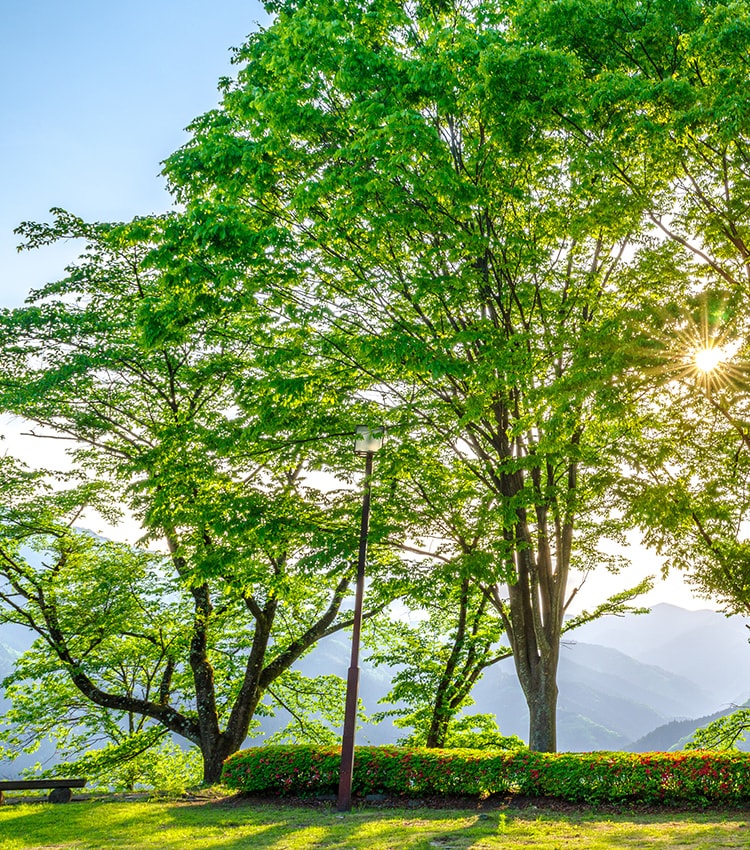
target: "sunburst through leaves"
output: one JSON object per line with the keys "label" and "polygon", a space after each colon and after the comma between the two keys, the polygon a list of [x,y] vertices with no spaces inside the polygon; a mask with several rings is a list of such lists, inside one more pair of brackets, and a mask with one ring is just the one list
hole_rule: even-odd
{"label": "sunburst through leaves", "polygon": [[694,360],[697,371],[704,374],[709,373],[716,369],[720,368],[727,358],[727,352],[722,346],[708,346],[710,347],[697,349],[694,354]]}
{"label": "sunburst through leaves", "polygon": [[724,387],[737,387],[746,383],[748,376],[747,365],[737,361],[736,355],[741,345],[741,334],[734,321],[726,297],[711,296],[704,294],[694,304],[685,306],[676,314],[660,317],[662,325],[653,340],[659,348],[658,363],[646,369],[668,379],[690,384],[709,393]]}

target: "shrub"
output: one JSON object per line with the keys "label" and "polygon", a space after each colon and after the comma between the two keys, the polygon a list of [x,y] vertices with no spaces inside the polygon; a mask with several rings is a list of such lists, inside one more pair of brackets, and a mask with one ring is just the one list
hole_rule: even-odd
{"label": "shrub", "polygon": [[[750,798],[750,754],[737,752],[633,753],[610,752],[545,754],[527,751],[441,750],[387,746],[356,748],[353,784],[353,794],[386,793],[415,796],[437,794],[483,797],[491,794],[518,793],[533,796],[546,796],[579,802],[651,802],[678,803],[738,802]],[[225,762],[223,781],[230,787],[246,793],[287,794],[333,793],[338,785],[340,757],[339,747],[289,746],[268,746],[239,751]]]}
{"label": "shrub", "polygon": [[519,737],[515,735],[503,735],[497,726],[494,715],[484,714],[474,714],[453,719],[449,725],[444,746],[445,749],[515,750],[527,749],[525,742]]}

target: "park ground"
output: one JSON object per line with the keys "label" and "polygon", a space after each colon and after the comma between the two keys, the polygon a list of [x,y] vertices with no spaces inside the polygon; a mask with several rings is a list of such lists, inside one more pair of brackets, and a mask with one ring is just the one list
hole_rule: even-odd
{"label": "park ground", "polygon": [[710,850],[714,848],[750,848],[750,810],[671,811],[654,809],[637,811],[599,810],[497,800],[460,808],[441,808],[423,805],[356,805],[351,813],[340,814],[332,803],[285,804],[234,797],[200,796],[171,801],[87,798],[60,807],[44,802],[12,802],[0,807],[0,850],[185,850],[318,850],[325,847],[331,850],[485,850],[516,848],[539,850],[605,850],[664,847],[685,850]]}

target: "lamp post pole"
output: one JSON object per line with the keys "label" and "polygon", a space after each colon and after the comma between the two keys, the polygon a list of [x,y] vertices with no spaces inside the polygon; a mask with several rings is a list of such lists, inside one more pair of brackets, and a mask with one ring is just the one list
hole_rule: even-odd
{"label": "lamp post pole", "polygon": [[348,670],[339,787],[337,809],[341,812],[351,811],[355,732],[358,700],[359,670],[359,654],[365,580],[365,574],[371,495],[371,483],[374,453],[382,446],[382,437],[373,436],[368,428],[361,426],[357,428],[357,440],[354,450],[365,457],[365,479],[360,528],[357,574],[350,665]]}

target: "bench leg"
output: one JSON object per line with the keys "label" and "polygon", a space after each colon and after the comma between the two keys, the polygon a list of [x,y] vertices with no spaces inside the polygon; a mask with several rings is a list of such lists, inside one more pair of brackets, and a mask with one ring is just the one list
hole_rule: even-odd
{"label": "bench leg", "polygon": [[68,787],[60,787],[51,790],[48,796],[48,801],[52,803],[67,803],[71,801],[72,797],[72,789]]}

